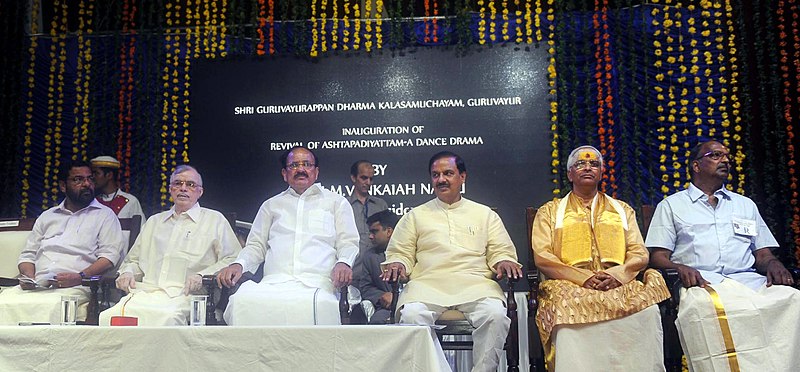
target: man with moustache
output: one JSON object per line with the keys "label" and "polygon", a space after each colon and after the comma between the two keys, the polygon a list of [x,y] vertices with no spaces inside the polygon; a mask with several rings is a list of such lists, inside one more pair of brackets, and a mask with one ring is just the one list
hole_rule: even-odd
{"label": "man with moustache", "polygon": [[319,171],[319,158],[308,148],[296,146],[282,155],[280,160],[282,177],[290,187],[264,202],[257,213],[245,246],[235,261],[217,275],[219,286],[233,287],[240,280],[244,271],[254,273],[260,264],[264,262],[264,275],[260,282],[245,281],[230,298],[224,314],[225,321],[230,325],[309,325],[313,324],[332,325],[340,324],[338,305],[335,289],[350,284],[352,277],[352,265],[358,253],[358,235],[351,206],[344,197],[325,189],[316,182]]}
{"label": "man with moustache", "polygon": [[225,216],[217,211],[201,207],[198,201],[204,191],[202,177],[194,167],[187,165],[178,165],[170,177],[169,192],[175,205],[169,210],[150,217],[120,268],[116,284],[117,288],[129,293],[114,306],[100,314],[100,325],[109,325],[112,316],[123,314],[138,318],[139,326],[179,326],[188,324],[191,307],[191,294],[202,294],[202,276],[216,273],[235,259],[241,248],[234,232]]}
{"label": "man with moustache", "polygon": [[474,327],[473,371],[495,371],[500,360],[510,324],[501,287],[492,277],[501,278],[507,276],[518,278],[522,276],[521,266],[517,261],[516,249],[498,215],[488,207],[461,197],[461,186],[466,182],[467,172],[463,158],[451,152],[445,151],[435,154],[429,161],[428,169],[437,198],[413,209],[401,218],[389,242],[383,267],[385,281],[410,278],[398,301],[401,323],[432,325],[448,309],[460,310]]}
{"label": "man with moustache", "polygon": [[690,369],[706,371],[731,370],[753,371],[758,370],[781,371],[795,370],[800,363],[800,324],[797,319],[800,309],[800,292],[790,287],[794,282],[791,275],[769,249],[779,246],[763,220],[754,201],[725,188],[731,165],[730,151],[722,144],[713,140],[694,146],[689,155],[691,183],[688,188],[668,197],[658,204],[647,235],[646,245],[652,250],[651,263],[653,267],[677,270],[683,285],[676,325]]}
{"label": "man with moustache", "polygon": [[37,218],[26,244],[18,259],[20,285],[0,291],[0,325],[16,325],[20,322],[42,322],[56,324],[60,323],[60,300],[62,295],[75,295],[79,296],[77,319],[86,319],[89,289],[81,286],[82,279],[103,273],[114,266],[124,254],[123,237],[118,219],[112,210],[102,205],[94,199],[94,182],[89,164],[82,161],[75,161],[64,165],[59,171],[59,187],[66,197],[59,205],[45,211]]}
{"label": "man with moustache", "polygon": [[534,262],[546,279],[539,286],[539,305],[536,320],[545,353],[545,362],[549,371],[663,371],[663,338],[658,303],[670,297],[662,276],[654,270],[645,271],[643,282],[635,279],[639,273],[647,268],[648,257],[633,209],[627,204],[601,192],[598,188],[604,169],[602,154],[593,146],[580,146],[571,152],[567,161],[568,178],[572,184],[572,190],[564,198],[552,200],[539,208],[532,227],[532,243]]}
{"label": "man with moustache", "polygon": [[371,249],[363,253],[361,259],[362,265],[358,266],[361,270],[354,280],[361,294],[362,298],[371,302],[375,310],[369,320],[369,324],[386,324],[390,315],[390,307],[392,300],[392,290],[389,284],[382,279],[381,263],[386,259],[385,251],[392,235],[399,218],[396,214],[388,210],[384,210],[370,216],[366,221],[369,227],[369,238],[373,245]]}

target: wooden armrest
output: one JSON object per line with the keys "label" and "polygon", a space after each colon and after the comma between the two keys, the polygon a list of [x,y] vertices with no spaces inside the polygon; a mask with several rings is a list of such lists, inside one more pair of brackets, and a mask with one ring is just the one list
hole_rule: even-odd
{"label": "wooden armrest", "polygon": [[19,280],[15,278],[10,278],[0,277],[0,287],[10,287],[15,286],[19,284]]}

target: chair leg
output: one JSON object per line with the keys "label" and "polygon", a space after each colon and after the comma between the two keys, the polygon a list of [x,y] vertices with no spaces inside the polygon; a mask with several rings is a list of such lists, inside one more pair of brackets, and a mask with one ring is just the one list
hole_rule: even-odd
{"label": "chair leg", "polygon": [[513,290],[513,282],[509,282],[509,289],[507,293],[507,315],[511,321],[506,341],[507,372],[519,372],[519,332],[517,306]]}

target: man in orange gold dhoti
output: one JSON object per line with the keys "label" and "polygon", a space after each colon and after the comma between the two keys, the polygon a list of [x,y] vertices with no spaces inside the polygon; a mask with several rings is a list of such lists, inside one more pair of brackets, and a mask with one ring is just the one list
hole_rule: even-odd
{"label": "man in orange gold dhoti", "polygon": [[649,270],[644,273],[642,281],[636,279],[637,275],[647,267],[648,255],[632,207],[597,190],[604,170],[603,158],[598,150],[590,146],[582,146],[572,151],[567,161],[568,177],[572,184],[572,190],[566,197],[548,202],[537,211],[532,231],[532,242],[535,264],[545,279],[539,287],[539,307],[536,320],[545,352],[546,365],[549,371],[663,371],[663,336],[657,304],[670,296],[662,277],[657,271]]}

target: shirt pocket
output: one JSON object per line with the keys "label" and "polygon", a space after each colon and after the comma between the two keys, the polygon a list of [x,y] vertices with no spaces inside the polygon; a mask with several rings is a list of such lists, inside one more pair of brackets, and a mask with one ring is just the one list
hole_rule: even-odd
{"label": "shirt pocket", "polygon": [[310,210],[308,216],[308,231],[313,234],[319,236],[332,237],[335,235],[334,220],[334,215],[329,211],[321,209]]}
{"label": "shirt pocket", "polygon": [[453,237],[457,245],[462,247],[468,251],[476,253],[485,254],[486,249],[486,245],[488,238],[486,230],[483,226],[460,226],[454,229],[455,236]]}

